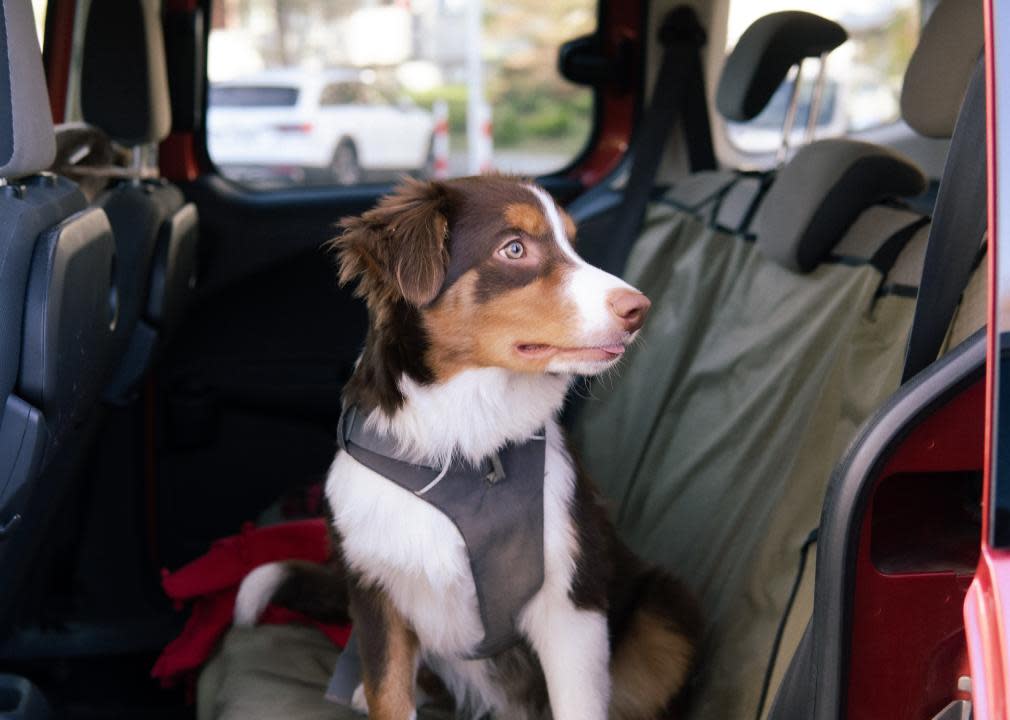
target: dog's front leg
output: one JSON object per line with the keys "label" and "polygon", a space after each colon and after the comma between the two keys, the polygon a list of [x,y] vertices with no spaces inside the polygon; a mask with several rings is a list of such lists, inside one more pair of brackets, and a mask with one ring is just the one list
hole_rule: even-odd
{"label": "dog's front leg", "polygon": [[415,687],[418,653],[418,641],[414,633],[383,591],[374,587],[362,587],[355,583],[350,592],[350,607],[361,658],[364,692],[369,717],[373,720],[412,720],[416,718]]}
{"label": "dog's front leg", "polygon": [[609,641],[606,614],[599,610],[582,609],[575,606],[566,594],[558,596],[545,589],[529,603],[522,615],[522,626],[540,661],[545,676],[553,720],[606,720],[610,696]]}

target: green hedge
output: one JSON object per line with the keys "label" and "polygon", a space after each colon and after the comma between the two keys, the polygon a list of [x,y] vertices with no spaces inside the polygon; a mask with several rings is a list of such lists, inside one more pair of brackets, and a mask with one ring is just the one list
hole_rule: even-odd
{"label": "green hedge", "polygon": [[[568,86],[553,87],[513,84],[497,93],[489,93],[493,119],[493,138],[496,147],[508,147],[539,140],[581,140],[587,131],[592,109],[591,93]],[[429,110],[438,99],[448,103],[450,133],[458,136],[466,133],[467,88],[461,84],[451,84],[438,87],[426,92],[413,94],[413,100]]]}

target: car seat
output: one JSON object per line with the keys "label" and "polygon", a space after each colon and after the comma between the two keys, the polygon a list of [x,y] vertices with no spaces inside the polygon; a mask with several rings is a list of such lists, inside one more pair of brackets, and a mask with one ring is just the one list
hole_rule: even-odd
{"label": "car seat", "polygon": [[94,0],[88,5],[81,72],[81,102],[84,120],[105,132],[114,142],[131,149],[134,157],[132,178],[116,180],[94,201],[108,216],[116,238],[121,289],[120,321],[115,338],[122,360],[105,393],[105,400],[123,405],[133,397],[153,359],[159,336],[167,335],[178,324],[195,290],[197,277],[198,215],[194,204],[185,202],[180,189],[158,177],[156,171],[144,160],[148,147],[169,135],[171,117],[160,3],[154,0],[124,3],[113,0]]}
{"label": "car seat", "polygon": [[101,209],[87,208],[84,197],[72,182],[45,172],[54,157],[55,145],[52,121],[31,6],[28,0],[3,0],[0,45],[0,119],[0,194],[0,400],[4,403],[0,420],[0,588],[0,634],[10,631],[15,608],[24,604],[23,589],[55,508],[65,501],[66,482],[86,442],[82,421],[92,411],[110,374],[114,334],[120,320],[120,299],[115,246],[106,214]]}

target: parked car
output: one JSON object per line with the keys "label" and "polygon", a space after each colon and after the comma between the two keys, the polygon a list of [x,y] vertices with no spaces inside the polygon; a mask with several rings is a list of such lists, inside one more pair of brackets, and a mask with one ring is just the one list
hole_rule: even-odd
{"label": "parked car", "polygon": [[405,172],[424,173],[431,159],[433,122],[431,115],[410,102],[380,90],[371,80],[371,72],[347,69],[313,72],[294,69],[276,69],[211,86],[207,113],[209,154],[227,177],[259,184],[280,181],[315,184],[328,183],[352,185],[367,179],[386,179]]}

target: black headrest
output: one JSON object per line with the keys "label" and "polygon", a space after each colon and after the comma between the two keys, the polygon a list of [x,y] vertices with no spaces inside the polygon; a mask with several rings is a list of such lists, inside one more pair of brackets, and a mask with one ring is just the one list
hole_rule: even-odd
{"label": "black headrest", "polygon": [[159,0],[91,0],[86,26],[81,77],[81,100],[84,119],[105,131],[112,138],[123,145],[134,146],[160,141],[168,135],[171,125],[170,104]]}
{"label": "black headrest", "polygon": [[729,120],[741,122],[753,119],[763,110],[786,76],[790,68],[804,58],[816,57],[837,47],[847,39],[847,33],[839,24],[817,15],[800,11],[784,11],[763,16],[753,23],[742,35],[725,63],[717,90],[716,105],[720,113]]}
{"label": "black headrest", "polygon": [[41,56],[30,0],[2,0],[0,16],[0,178],[16,178],[35,174],[49,167],[55,155],[54,129]]}
{"label": "black headrest", "polygon": [[824,260],[862,211],[888,197],[909,197],[923,193],[927,182],[920,169],[907,158],[888,148],[846,139],[832,139],[815,142],[800,149],[790,162],[780,169],[753,221],[758,245],[765,256],[794,271],[809,272]]}

